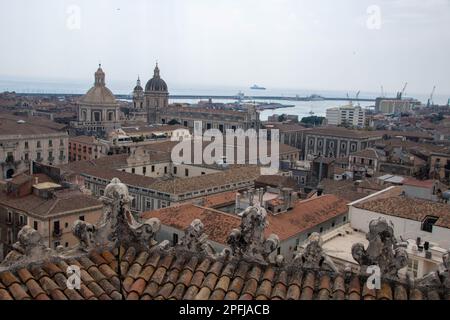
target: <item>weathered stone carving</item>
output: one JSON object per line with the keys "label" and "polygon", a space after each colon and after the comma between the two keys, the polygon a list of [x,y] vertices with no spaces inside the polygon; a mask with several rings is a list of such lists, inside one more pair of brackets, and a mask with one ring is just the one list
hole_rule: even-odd
{"label": "weathered stone carving", "polygon": [[19,231],[18,236],[18,241],[13,245],[13,249],[5,258],[2,263],[2,265],[6,265],[22,261],[28,261],[38,260],[52,255],[56,255],[55,251],[47,247],[38,231],[27,225]]}
{"label": "weathered stone carving", "polygon": [[261,262],[269,262],[269,255],[278,248],[280,242],[278,236],[273,234],[266,239],[264,237],[264,230],[267,225],[267,211],[256,203],[254,206],[250,206],[243,212],[241,222],[240,229],[233,229],[227,240],[227,244],[230,246],[233,256],[251,260],[255,260]]}
{"label": "weathered stone carving", "polygon": [[380,219],[372,220],[369,224],[369,231],[366,236],[369,242],[367,249],[365,249],[363,244],[357,243],[352,246],[352,255],[355,261],[359,262],[361,269],[361,273],[365,274],[368,266],[377,265],[380,269],[381,275],[384,277],[397,278],[399,270],[407,266],[408,260],[408,256],[405,248],[399,246],[399,244],[395,238],[393,229],[384,218],[378,218]]}
{"label": "weathered stone carving", "polygon": [[96,230],[95,226],[91,224],[84,221],[78,220],[76,220],[72,228],[72,233],[78,238],[80,242],[79,245],[80,249],[86,249],[90,247],[95,244],[94,235],[95,230]]}
{"label": "weathered stone carving", "polygon": [[211,256],[215,256],[216,252],[208,240],[208,235],[204,231],[204,226],[200,219],[196,219],[191,222],[190,226],[186,229],[183,237],[178,246],[180,248],[190,251],[206,254]]}
{"label": "weathered stone carving", "polygon": [[161,226],[160,220],[153,218],[144,221],[133,215],[129,209],[129,204],[132,199],[128,192],[128,187],[115,177],[106,188],[104,195],[101,199],[104,204],[104,209],[102,217],[99,223],[95,226],[78,220],[73,227],[73,233],[80,241],[80,249],[86,250],[93,246],[108,246],[119,243],[126,246],[134,246],[137,248],[151,248],[156,242],[154,239]]}
{"label": "weathered stone carving", "polygon": [[322,247],[323,241],[319,233],[314,232],[309,236],[308,242],[303,252],[296,255],[293,262],[295,266],[307,269],[319,269],[327,271],[337,272],[338,270],[332,260],[325,253]]}

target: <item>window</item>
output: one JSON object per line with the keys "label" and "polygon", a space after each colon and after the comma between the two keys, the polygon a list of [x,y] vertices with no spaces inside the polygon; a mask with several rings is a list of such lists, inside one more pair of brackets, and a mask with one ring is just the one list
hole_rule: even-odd
{"label": "window", "polygon": [[336,224],[334,220],[331,225],[333,227],[335,227],[335,223]]}
{"label": "window", "polygon": [[27,161],[29,160],[29,153],[25,153],[24,156],[24,160]]}
{"label": "window", "polygon": [[37,148],[41,148],[41,142],[39,141],[37,141],[37,145],[36,143]]}
{"label": "window", "polygon": [[146,210],[151,210],[152,206],[152,201],[150,200],[146,200]]}
{"label": "window", "polygon": [[37,154],[36,158],[38,161],[42,160],[41,156],[41,152],[37,152]]}
{"label": "window", "polygon": [[430,232],[431,233],[434,225],[438,219],[438,217],[430,216],[426,216],[422,223],[422,231]]}
{"label": "window", "polygon": [[23,215],[19,215],[19,225],[24,225],[25,223],[25,221],[23,220],[25,220]]}
{"label": "window", "polygon": [[53,147],[53,143],[52,140],[49,140],[48,143],[49,147]]}
{"label": "window", "polygon": [[188,177],[189,175],[189,169],[185,169],[185,176]]}
{"label": "window", "polygon": [[176,176],[177,172],[177,168],[176,165],[173,169],[173,172]]}
{"label": "window", "polygon": [[277,255],[280,255],[281,253],[281,247],[278,247],[277,250]]}
{"label": "window", "polygon": [[38,223],[39,222],[35,221],[33,223],[33,227],[37,232],[38,230]]}
{"label": "window", "polygon": [[57,220],[53,222],[53,229],[54,235],[59,235],[60,233],[60,224],[59,220]]}
{"label": "window", "polygon": [[417,278],[418,270],[418,260],[413,259],[409,259],[408,264],[408,272],[412,272],[415,278],[416,276]]}
{"label": "window", "polygon": [[85,217],[86,216],[82,215],[80,217],[79,215],[79,220],[84,221],[85,221]]}
{"label": "window", "polygon": [[28,141],[25,141],[25,147],[24,145],[25,149],[27,149],[29,148],[29,144]]}
{"label": "window", "polygon": [[323,231],[323,227],[320,227],[320,233],[324,232]]}
{"label": "window", "polygon": [[167,174],[167,166],[165,166],[164,169],[164,174]]}
{"label": "window", "polygon": [[173,233],[173,237],[172,244],[174,246],[178,244],[178,235],[177,233]]}
{"label": "window", "polygon": [[66,229],[67,227],[68,229],[69,225],[66,221],[65,226]]}
{"label": "window", "polygon": [[99,192],[102,197],[104,194],[104,190],[102,189],[100,189]]}
{"label": "window", "polygon": [[347,218],[345,215],[343,218],[343,222],[346,222]]}
{"label": "window", "polygon": [[143,175],[146,175],[146,168],[145,165],[142,169]]}
{"label": "window", "polygon": [[60,139],[60,146],[64,146],[64,140],[62,139]]}
{"label": "window", "polygon": [[65,246],[66,248],[70,245],[69,244],[68,242],[65,242]]}
{"label": "window", "polygon": [[9,211],[8,214],[7,221],[8,223],[12,223],[12,212]]}
{"label": "window", "polygon": [[131,170],[134,175],[135,173],[135,168],[131,168],[133,169]]}
{"label": "window", "polygon": [[151,172],[155,172],[155,167],[156,166],[152,165],[151,170]]}

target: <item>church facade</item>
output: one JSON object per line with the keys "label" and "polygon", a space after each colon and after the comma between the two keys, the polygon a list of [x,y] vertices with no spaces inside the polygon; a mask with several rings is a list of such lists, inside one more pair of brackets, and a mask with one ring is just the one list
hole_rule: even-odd
{"label": "church facade", "polygon": [[113,94],[106,86],[105,81],[105,74],[100,64],[94,76],[95,77],[94,86],[81,98],[77,104],[77,121],[71,124],[79,134],[83,134],[103,136],[102,135],[109,131],[120,127],[120,107]]}
{"label": "church facade", "polygon": [[159,66],[156,64],[153,77],[146,83],[145,90],[141,87],[139,78],[136,86],[133,91],[133,109],[131,113],[136,119],[146,112],[147,124],[179,124],[192,129],[194,128],[194,121],[202,121],[202,126],[204,130],[215,128],[223,132],[227,129],[242,129],[246,130],[252,128],[258,130],[261,126],[259,115],[254,106],[249,106],[246,111],[229,110],[195,107],[173,106],[169,106],[169,96],[168,87],[165,81],[161,78]]}

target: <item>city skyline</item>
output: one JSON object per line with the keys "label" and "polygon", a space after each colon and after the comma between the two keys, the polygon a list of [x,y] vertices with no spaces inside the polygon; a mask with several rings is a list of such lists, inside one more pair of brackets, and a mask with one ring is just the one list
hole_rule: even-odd
{"label": "city skyline", "polygon": [[1,79],[56,81],[66,82],[89,81],[91,74],[100,61],[105,67],[108,83],[133,83],[139,74],[143,80],[151,77],[155,60],[159,61],[165,79],[174,87],[248,87],[255,83],[271,88],[379,92],[382,84],[386,92],[396,92],[408,81],[407,93],[426,94],[436,85],[436,96],[449,94],[450,80],[447,76],[449,45],[444,40],[449,37],[450,5],[448,0],[418,1],[379,1],[375,4],[364,1],[349,1],[340,5],[330,2],[317,4],[307,1],[265,1],[259,6],[253,0],[242,3],[217,1],[212,4],[201,1],[178,2],[136,1],[131,4],[121,1],[71,1],[30,3],[22,1],[11,3],[2,2],[0,35],[10,43],[10,49],[0,53]]}

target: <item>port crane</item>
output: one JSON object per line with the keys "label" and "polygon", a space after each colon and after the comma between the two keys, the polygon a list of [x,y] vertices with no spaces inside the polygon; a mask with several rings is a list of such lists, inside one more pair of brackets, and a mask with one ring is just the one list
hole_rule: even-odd
{"label": "port crane", "polygon": [[433,105],[434,105],[433,98],[435,92],[436,86],[433,86],[433,88],[427,103],[427,107],[429,107]]}
{"label": "port crane", "polygon": [[385,97],[384,90],[384,88],[382,84],[381,86],[381,97]]}
{"label": "port crane", "polygon": [[397,93],[397,98],[401,100],[404,95],[405,92],[408,84],[408,82],[405,82],[404,86],[401,91]]}

